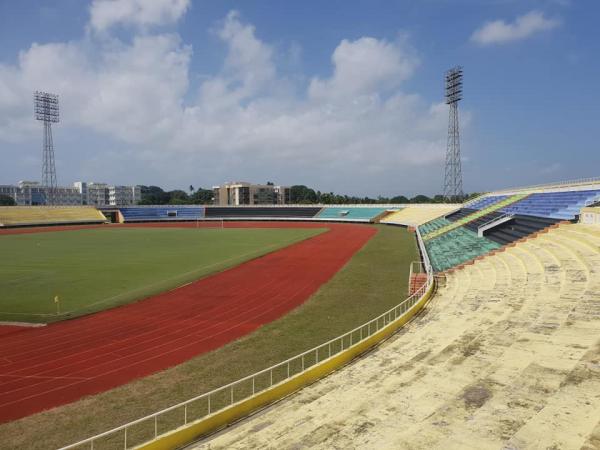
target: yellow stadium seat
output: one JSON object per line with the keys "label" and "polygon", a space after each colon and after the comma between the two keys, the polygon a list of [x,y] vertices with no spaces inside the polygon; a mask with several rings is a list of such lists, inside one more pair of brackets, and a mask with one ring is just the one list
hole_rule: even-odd
{"label": "yellow stadium seat", "polygon": [[92,207],[86,206],[58,206],[54,207],[44,206],[6,206],[0,208],[0,226],[39,225],[47,224],[78,223],[99,223],[107,221],[105,217],[99,210]]}
{"label": "yellow stadium seat", "polygon": [[380,223],[397,224],[415,227],[447,214],[460,208],[461,204],[443,204],[429,205],[425,204],[421,205],[410,205],[401,210],[391,214],[382,219]]}
{"label": "yellow stadium seat", "polygon": [[270,445],[274,447],[300,446],[316,434],[319,442],[343,442],[350,446],[372,448],[594,448],[600,428],[600,294],[600,228],[596,225],[563,224],[449,274],[421,316],[367,357],[315,384],[211,441],[216,448]]}

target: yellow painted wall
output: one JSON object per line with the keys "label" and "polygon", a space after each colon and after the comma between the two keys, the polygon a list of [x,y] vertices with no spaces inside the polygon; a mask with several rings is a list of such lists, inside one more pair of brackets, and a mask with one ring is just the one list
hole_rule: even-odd
{"label": "yellow painted wall", "polygon": [[600,225],[600,207],[585,207],[581,209],[580,218],[580,222],[586,224],[593,224]]}
{"label": "yellow painted wall", "polygon": [[361,342],[310,368],[304,372],[285,380],[265,391],[245,400],[239,402],[227,408],[172,431],[150,442],[137,447],[146,450],[162,450],[180,447],[236,421],[263,407],[280,399],[306,386],[340,368],[358,356],[390,336],[406,323],[423,308],[431,296],[434,286],[432,285],[424,296],[412,309],[409,313],[386,326],[370,337]]}

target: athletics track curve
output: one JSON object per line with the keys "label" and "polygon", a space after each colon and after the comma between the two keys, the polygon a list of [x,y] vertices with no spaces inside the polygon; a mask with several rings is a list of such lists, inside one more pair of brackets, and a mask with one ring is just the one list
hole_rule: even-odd
{"label": "athletics track curve", "polygon": [[[268,222],[230,222],[226,227],[326,227],[328,231],[314,237],[171,291],[134,303],[76,319],[0,335],[0,423],[11,421],[50,408],[75,401],[86,395],[96,394],[178,364],[230,342],[281,316],[306,301],[321,285],[329,280],[377,231],[372,227],[351,224]],[[128,226],[151,226],[196,227],[196,224],[169,223],[161,224],[123,225]],[[64,227],[47,227],[36,231],[63,231]],[[14,233],[18,230],[4,230],[0,232]],[[33,228],[21,232],[34,232]]]}

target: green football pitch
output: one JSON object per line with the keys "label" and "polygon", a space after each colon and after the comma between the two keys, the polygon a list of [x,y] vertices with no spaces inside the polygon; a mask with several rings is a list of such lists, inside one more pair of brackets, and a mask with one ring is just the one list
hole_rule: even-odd
{"label": "green football pitch", "polygon": [[[0,321],[52,322],[98,311],[134,301],[174,288],[212,273],[217,272],[321,233],[323,229],[207,229],[145,228],[115,228],[111,229],[92,229],[0,236]],[[58,305],[54,300],[58,295]]]}

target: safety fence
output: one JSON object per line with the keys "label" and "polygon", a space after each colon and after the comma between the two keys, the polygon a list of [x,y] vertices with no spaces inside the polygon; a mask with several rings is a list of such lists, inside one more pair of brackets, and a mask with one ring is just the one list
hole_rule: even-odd
{"label": "safety fence", "polygon": [[[196,429],[186,435],[188,440],[202,434],[199,430],[211,431],[279,398],[340,367],[355,356],[367,350],[391,334],[415,314],[423,306],[433,286],[433,274],[428,256],[420,234],[417,228],[416,233],[428,281],[412,295],[396,306],[368,322],[342,335],[311,349],[270,367],[231,383],[126,424],[68,446],[62,449],[125,449],[148,446],[148,448],[167,448],[172,445],[147,445],[169,435],[196,425]],[[223,414],[236,408],[244,413]],[[303,376],[312,373],[313,377]],[[183,441],[173,440],[179,444]]]}
{"label": "safety fence", "polygon": [[600,185],[600,177],[595,177],[591,178],[585,178],[562,181],[551,183],[541,184],[511,188],[504,189],[495,191],[490,193],[492,195],[523,191],[542,191],[545,189],[552,189],[571,188],[579,186]]}

